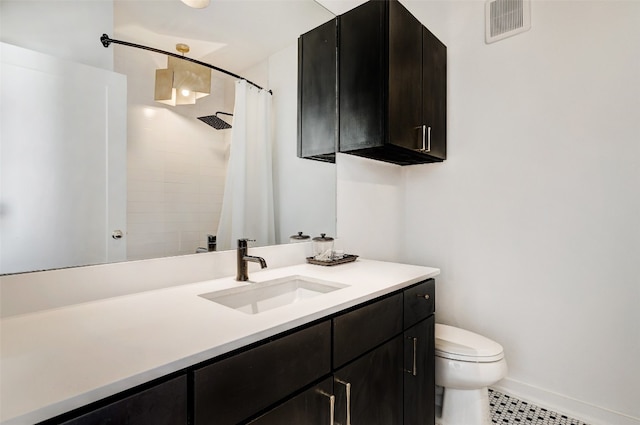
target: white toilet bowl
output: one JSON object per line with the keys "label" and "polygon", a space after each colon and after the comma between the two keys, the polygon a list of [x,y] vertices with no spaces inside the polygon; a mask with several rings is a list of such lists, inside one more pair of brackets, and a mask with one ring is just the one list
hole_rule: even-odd
{"label": "white toilet bowl", "polygon": [[436,385],[444,388],[441,413],[436,419],[437,425],[487,425],[491,424],[489,409],[488,391],[487,387],[497,382],[506,376],[507,370],[507,365],[501,345],[487,338],[469,331],[447,325],[435,324],[435,353]]}

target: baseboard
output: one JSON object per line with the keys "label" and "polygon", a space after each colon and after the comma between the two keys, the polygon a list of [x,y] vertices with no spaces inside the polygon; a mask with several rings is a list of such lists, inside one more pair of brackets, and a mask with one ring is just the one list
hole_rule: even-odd
{"label": "baseboard", "polygon": [[505,378],[497,384],[493,385],[492,388],[525,401],[531,402],[541,407],[561,413],[573,418],[580,420],[590,425],[640,425],[640,418],[633,417],[597,406],[559,394],[526,384],[509,378]]}

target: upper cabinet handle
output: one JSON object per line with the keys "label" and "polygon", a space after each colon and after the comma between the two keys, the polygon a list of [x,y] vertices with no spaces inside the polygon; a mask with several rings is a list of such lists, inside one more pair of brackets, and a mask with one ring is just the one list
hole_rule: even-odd
{"label": "upper cabinet handle", "polygon": [[422,126],[422,149],[420,149],[424,152],[430,152],[431,148],[431,126],[427,126],[426,124]]}

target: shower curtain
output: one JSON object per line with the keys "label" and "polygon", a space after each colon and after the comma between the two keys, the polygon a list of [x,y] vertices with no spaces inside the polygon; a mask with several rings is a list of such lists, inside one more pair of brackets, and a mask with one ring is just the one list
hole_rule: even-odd
{"label": "shower curtain", "polygon": [[218,250],[227,250],[236,248],[237,240],[241,238],[255,239],[260,246],[275,244],[275,229],[272,170],[272,96],[268,91],[259,89],[241,79],[235,86],[235,103],[228,168],[217,235]]}

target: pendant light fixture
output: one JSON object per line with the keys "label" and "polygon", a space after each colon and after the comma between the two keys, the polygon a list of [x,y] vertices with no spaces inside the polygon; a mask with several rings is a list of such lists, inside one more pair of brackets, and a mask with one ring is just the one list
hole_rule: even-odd
{"label": "pendant light fixture", "polygon": [[[155,100],[162,103],[174,106],[178,105],[195,104],[196,100],[202,97],[209,95],[211,90],[211,73],[210,69],[192,62],[169,56],[168,61],[167,69],[156,69],[155,92]],[[180,43],[176,45],[176,50],[183,54],[188,53],[190,49],[188,45]]]}

